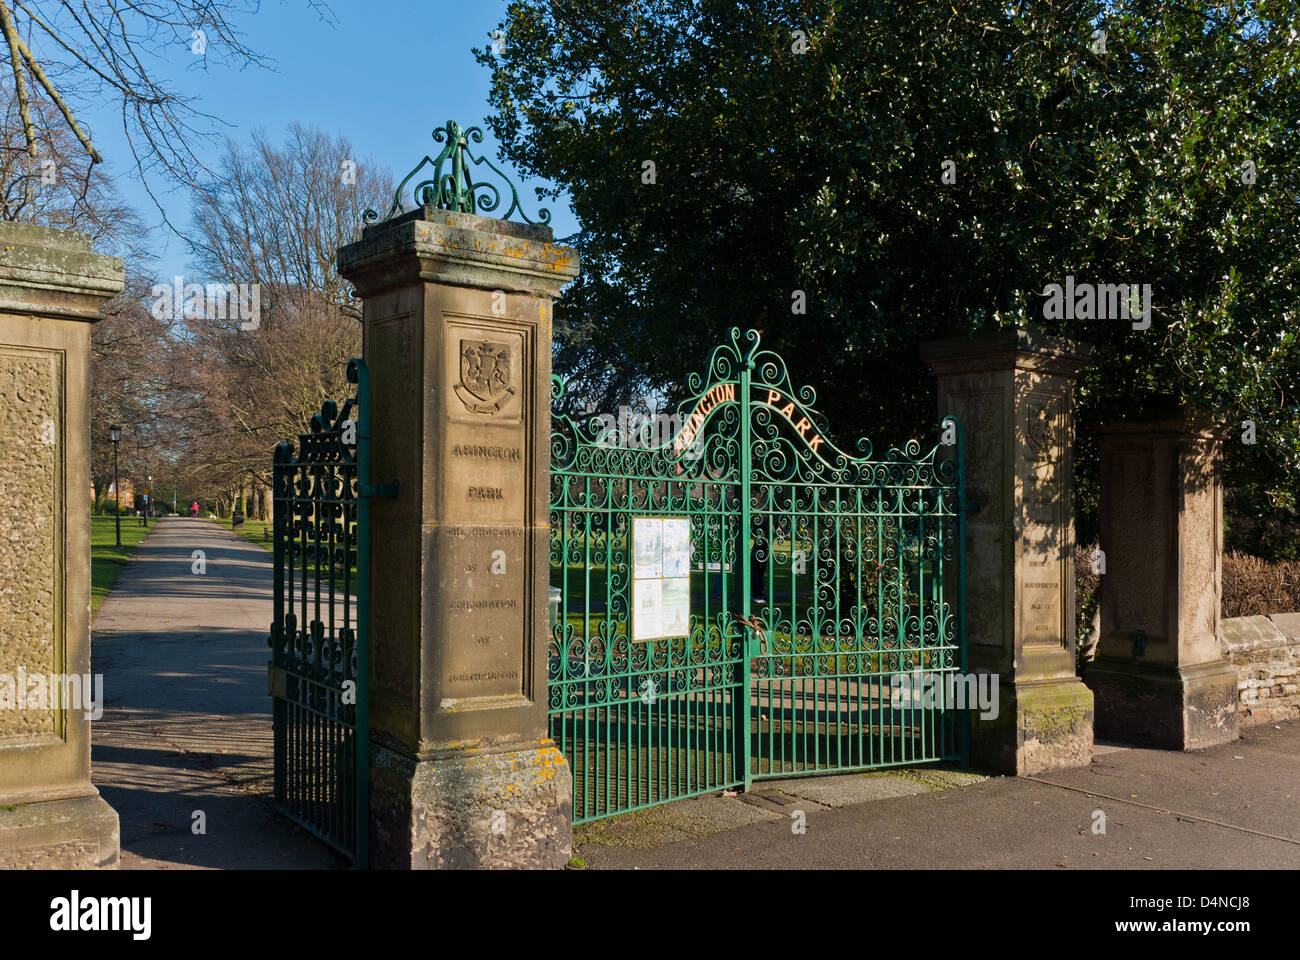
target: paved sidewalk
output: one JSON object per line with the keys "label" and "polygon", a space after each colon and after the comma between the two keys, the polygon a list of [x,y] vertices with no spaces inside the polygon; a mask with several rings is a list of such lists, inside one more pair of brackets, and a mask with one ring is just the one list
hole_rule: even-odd
{"label": "paved sidewalk", "polygon": [[[272,568],[269,552],[204,519],[161,519],[126,567],[92,623],[93,671],[104,674],[105,713],[92,727],[92,780],[121,817],[122,868],[337,868],[346,864],[327,847],[274,812],[271,802],[272,734],[266,675]],[[206,574],[192,573],[193,550],[206,552]],[[206,814],[206,835],[192,833],[193,812]]]}
{"label": "paved sidewalk", "polygon": [[[769,797],[707,796],[578,827],[574,852],[589,868],[870,869],[1141,869],[1300,868],[1300,722],[1254,728],[1235,743],[1191,753],[1100,747],[1091,767],[1028,778],[975,776],[933,768],[767,782],[757,786]],[[1105,813],[1105,835],[1091,832],[1096,810]],[[807,832],[794,832],[801,810]]]}

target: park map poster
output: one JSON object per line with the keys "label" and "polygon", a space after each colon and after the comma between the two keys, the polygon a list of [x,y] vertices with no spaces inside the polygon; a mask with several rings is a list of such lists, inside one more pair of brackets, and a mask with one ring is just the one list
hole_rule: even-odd
{"label": "park map poster", "polygon": [[690,520],[685,518],[660,518],[638,517],[633,519],[632,554],[633,564],[632,641],[644,641],[690,636]]}

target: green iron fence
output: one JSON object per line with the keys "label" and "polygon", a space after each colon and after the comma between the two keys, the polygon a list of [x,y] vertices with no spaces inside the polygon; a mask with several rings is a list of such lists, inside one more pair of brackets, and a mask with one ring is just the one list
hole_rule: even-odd
{"label": "green iron fence", "polygon": [[[553,381],[550,582],[561,594],[549,645],[549,731],[574,771],[574,823],[730,787],[746,788],[757,778],[959,759],[966,755],[966,714],[946,698],[942,676],[965,671],[963,453],[960,423],[944,419],[952,441],[924,451],[915,440],[875,461],[865,440],[854,457],[832,444],[810,387],[792,388],[783,359],[759,347],[758,333],[736,331],[711,356],[705,376],[691,375],[688,395],[663,430],[632,430],[610,417],[576,418],[562,412],[563,386]],[[939,680],[929,702],[895,701],[894,679],[915,670]]]}
{"label": "green iron fence", "polygon": [[269,688],[273,701],[275,803],[288,816],[363,866],[367,863],[368,776],[368,743],[367,702],[368,648],[365,630],[369,590],[367,541],[358,535],[366,526],[370,489],[366,485],[368,454],[368,379],[364,361],[353,359],[347,367],[348,382],[357,385],[356,395],[341,407],[327,401],[297,442],[280,443],[273,455],[273,618],[270,634]]}

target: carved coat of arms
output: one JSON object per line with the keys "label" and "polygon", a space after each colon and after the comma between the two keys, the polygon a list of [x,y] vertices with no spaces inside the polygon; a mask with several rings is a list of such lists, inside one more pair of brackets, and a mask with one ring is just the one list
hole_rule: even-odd
{"label": "carved coat of arms", "polygon": [[1051,460],[1054,444],[1054,425],[1050,403],[1030,404],[1027,428],[1027,441],[1035,461],[1041,462]]}
{"label": "carved coat of arms", "polygon": [[515,391],[511,383],[511,349],[508,343],[462,339],[459,346],[460,364],[460,381],[454,388],[456,395],[470,411],[482,414],[496,414]]}

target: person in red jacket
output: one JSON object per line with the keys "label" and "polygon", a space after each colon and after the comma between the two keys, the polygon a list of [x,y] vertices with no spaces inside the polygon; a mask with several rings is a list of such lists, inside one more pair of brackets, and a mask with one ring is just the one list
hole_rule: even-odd
{"label": "person in red jacket", "polygon": [[192,503],[190,510],[192,518],[197,518],[198,512],[198,505],[197,501]]}

